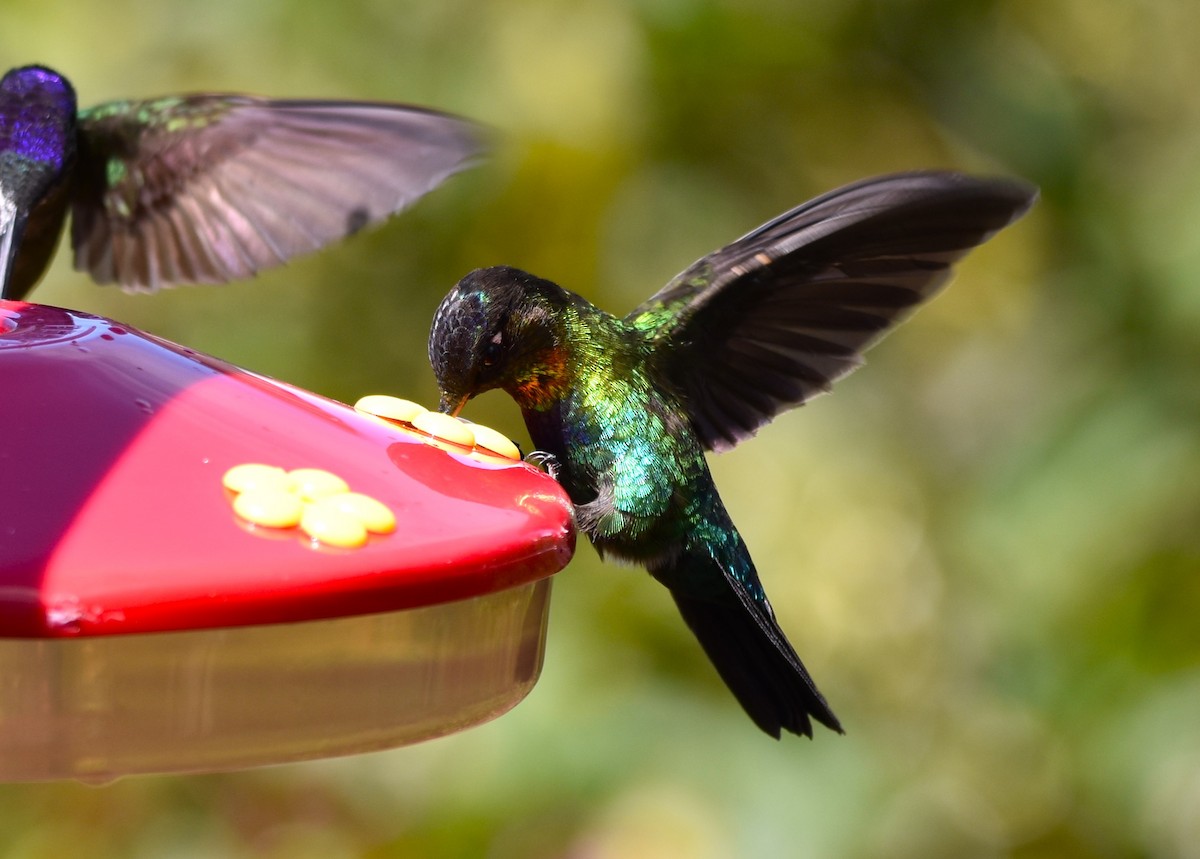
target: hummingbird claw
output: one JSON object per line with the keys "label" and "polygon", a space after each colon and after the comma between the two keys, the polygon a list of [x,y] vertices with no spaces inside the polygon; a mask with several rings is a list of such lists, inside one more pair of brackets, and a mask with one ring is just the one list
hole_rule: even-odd
{"label": "hummingbird claw", "polygon": [[557,480],[560,469],[560,465],[557,458],[554,454],[544,451],[539,451],[535,450],[525,456],[524,461],[534,465],[546,473],[553,479]]}

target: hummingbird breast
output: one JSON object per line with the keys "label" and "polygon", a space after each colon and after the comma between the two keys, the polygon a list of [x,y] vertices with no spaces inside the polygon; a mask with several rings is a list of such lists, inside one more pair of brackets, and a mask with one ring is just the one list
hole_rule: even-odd
{"label": "hummingbird breast", "polygon": [[549,409],[523,411],[534,446],[555,455],[559,462],[559,479],[576,506],[578,524],[601,552],[623,560],[648,565],[678,553],[689,527],[689,521],[698,515],[698,502],[712,484],[701,448],[685,414],[673,398],[639,370],[627,374],[608,361],[596,361],[583,368],[570,390]]}

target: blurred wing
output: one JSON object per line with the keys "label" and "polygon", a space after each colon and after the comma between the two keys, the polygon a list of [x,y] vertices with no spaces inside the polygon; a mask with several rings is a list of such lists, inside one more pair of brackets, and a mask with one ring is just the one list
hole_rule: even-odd
{"label": "blurred wing", "polygon": [[1025,212],[1036,198],[1036,189],[1024,183],[1006,179],[978,179],[944,171],[891,175],[865,180],[825,194],[767,223],[732,244],[699,260],[625,319],[655,341],[661,370],[680,392],[702,442],[711,450],[726,450],[749,437],[781,411],[803,404],[862,363],[861,354],[948,280],[954,262]]}
{"label": "blurred wing", "polygon": [[471,165],[482,149],[479,130],[464,120],[430,111],[397,105],[358,102],[269,100],[233,95],[198,95],[144,102],[114,102],[80,113],[79,180],[71,218],[76,269],[89,271],[95,281],[143,290],[184,282],[215,283],[245,277],[342,238],[398,212],[451,175]]}

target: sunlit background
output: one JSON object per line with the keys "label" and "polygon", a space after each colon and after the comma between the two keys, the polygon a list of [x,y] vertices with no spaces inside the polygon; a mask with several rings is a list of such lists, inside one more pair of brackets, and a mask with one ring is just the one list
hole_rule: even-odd
{"label": "sunlit background", "polygon": [[[703,659],[663,589],[640,571],[601,564],[586,543],[556,583],[544,676],[529,698],[504,718],[462,734],[394,752],[223,775],[131,778],[98,788],[74,783],[0,786],[0,856],[325,859],[477,856],[492,859],[671,859],[675,857],[1200,857],[1200,97],[1200,5],[1188,0],[759,0],[320,2],[3,0],[0,9],[2,64],[49,63],[73,79],[82,103],[201,89],[408,101],[462,113],[492,125],[499,145],[491,163],[450,183],[383,228],[249,282],[139,297],[93,286],[61,253],[36,300],[102,314],[341,400],[380,391],[432,403],[436,395],[424,353],[428,322],[442,294],[469,269],[503,262],[532,270],[622,314],[699,256],[814,194],[873,173],[932,166],[1023,176],[1043,188],[1036,210],[967,260],[953,286],[871,354],[868,367],[711,465],[787,631],[848,730],[774,742],[755,729]],[[525,438],[516,408],[500,393],[473,403],[467,415]]]}

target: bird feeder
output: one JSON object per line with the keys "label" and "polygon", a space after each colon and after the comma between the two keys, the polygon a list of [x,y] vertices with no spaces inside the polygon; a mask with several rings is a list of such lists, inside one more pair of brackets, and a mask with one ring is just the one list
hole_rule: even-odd
{"label": "bird feeder", "polygon": [[[506,712],[530,691],[541,669],[551,575],[566,565],[575,546],[570,502],[556,483],[533,467],[459,437],[455,442],[281,383],[103,318],[24,302],[0,302],[0,552],[0,781],[80,778],[100,781],[131,773],[220,770],[387,748],[460,730]],[[249,502],[270,481],[296,499],[285,515]]]}

